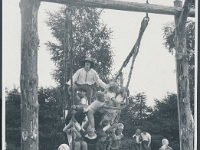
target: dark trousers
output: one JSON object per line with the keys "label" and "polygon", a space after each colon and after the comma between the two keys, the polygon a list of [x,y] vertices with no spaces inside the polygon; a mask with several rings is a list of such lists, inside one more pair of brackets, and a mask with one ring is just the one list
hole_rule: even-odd
{"label": "dark trousers", "polygon": [[75,85],[77,86],[77,90],[80,88],[82,88],[86,90],[86,94],[88,101],[89,106],[92,102],[92,96],[94,85],[82,84],[84,85],[78,84],[76,83]]}
{"label": "dark trousers", "polygon": [[96,111],[94,114],[94,119],[95,127],[96,131],[98,128],[99,130],[101,119],[102,121],[103,113],[98,112],[100,111]]}
{"label": "dark trousers", "polygon": [[137,143],[135,143],[133,147],[134,147],[134,150],[141,150],[141,144]]}
{"label": "dark trousers", "polygon": [[151,150],[150,145],[149,147],[147,146],[149,142],[150,141],[142,141],[142,146],[143,150]]}

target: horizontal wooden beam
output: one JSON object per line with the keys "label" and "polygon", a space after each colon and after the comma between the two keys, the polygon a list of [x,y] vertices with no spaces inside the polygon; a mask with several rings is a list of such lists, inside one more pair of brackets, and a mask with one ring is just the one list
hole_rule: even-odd
{"label": "horizontal wooden beam", "polygon": [[[130,2],[119,1],[109,0],[42,0],[40,1],[48,2],[64,4],[70,4],[76,6],[82,6],[99,8],[110,9],[127,11],[144,12],[159,14],[172,15],[174,15],[180,12],[181,12],[182,8],[177,8],[175,7],[158,5],[142,3]],[[194,17],[195,15],[195,10],[193,9],[191,9],[189,13],[189,17]]]}

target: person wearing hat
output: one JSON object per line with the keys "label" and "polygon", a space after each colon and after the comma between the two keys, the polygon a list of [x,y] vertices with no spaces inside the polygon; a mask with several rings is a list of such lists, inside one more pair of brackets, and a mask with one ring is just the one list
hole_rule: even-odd
{"label": "person wearing hat", "polygon": [[[109,86],[108,85],[102,81],[99,77],[98,73],[93,69],[94,63],[92,59],[93,58],[87,57],[84,61],[84,66],[78,70],[76,72],[73,76],[73,85],[74,89],[76,89],[82,86],[83,86],[87,89],[87,93],[86,93],[88,100],[89,105],[91,103],[91,99],[93,88],[93,87],[95,83],[105,89]],[[71,80],[70,80],[66,83],[69,85],[69,89],[71,85]]]}

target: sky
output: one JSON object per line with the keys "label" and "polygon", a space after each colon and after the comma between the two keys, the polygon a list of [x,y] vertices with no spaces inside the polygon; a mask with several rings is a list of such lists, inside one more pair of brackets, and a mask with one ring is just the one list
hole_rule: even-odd
{"label": "sky", "polygon": [[[154,105],[154,99],[162,99],[166,96],[168,92],[177,93],[176,83],[175,62],[175,55],[170,54],[163,44],[164,43],[163,36],[163,28],[165,24],[174,21],[174,16],[168,15],[149,14],[150,20],[142,39],[139,52],[136,58],[129,88],[132,95],[141,92],[145,92],[147,96],[147,105]],[[20,86],[21,46],[21,17],[19,5],[20,0],[7,0],[3,2],[3,86],[11,90],[14,86],[18,87]],[[102,22],[104,23],[113,30],[111,44],[114,55],[113,73],[119,70],[122,64],[134,45],[137,38],[142,20],[146,13],[121,11],[104,9],[104,12],[101,17]],[[40,41],[38,55],[38,66],[39,86],[47,87],[51,86],[55,88],[56,84],[52,78],[51,73],[55,68],[54,63],[50,60],[51,56],[44,44],[48,41],[54,41],[54,39],[51,35],[51,32],[44,22],[47,18],[45,11],[57,11],[61,5],[52,3],[41,2],[38,15],[38,32]],[[157,4],[167,6],[173,6],[173,0],[150,0],[149,4]],[[128,76],[130,65],[128,65],[124,71],[125,84]],[[131,0],[131,2],[143,2],[140,0]]]}

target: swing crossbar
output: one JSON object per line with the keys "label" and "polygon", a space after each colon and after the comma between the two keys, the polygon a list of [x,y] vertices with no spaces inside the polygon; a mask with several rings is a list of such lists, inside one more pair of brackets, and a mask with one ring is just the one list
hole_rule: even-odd
{"label": "swing crossbar", "polygon": [[[182,8],[178,7],[165,6],[159,5],[142,3],[132,2],[119,1],[107,0],[40,0],[43,2],[49,2],[63,4],[68,4],[74,6],[82,6],[100,8],[111,9],[118,10],[127,11],[144,12],[157,14],[174,15],[175,15],[181,12],[182,10]],[[195,9],[193,8],[191,8],[188,15],[190,17],[195,17]]]}

